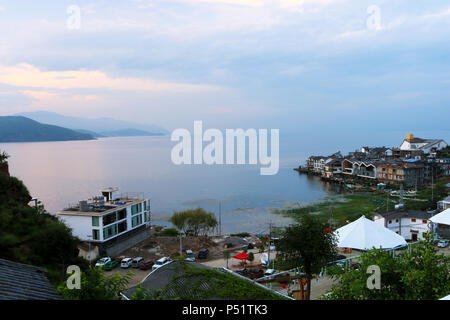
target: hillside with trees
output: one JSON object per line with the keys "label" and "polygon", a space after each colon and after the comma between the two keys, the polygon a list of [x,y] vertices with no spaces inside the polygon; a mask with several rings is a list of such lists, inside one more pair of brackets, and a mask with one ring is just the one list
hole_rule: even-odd
{"label": "hillside with trees", "polygon": [[92,135],[53,125],[43,124],[25,117],[19,116],[2,116],[0,119],[0,142],[27,142],[50,141],[60,141],[83,140],[91,140],[95,138]]}

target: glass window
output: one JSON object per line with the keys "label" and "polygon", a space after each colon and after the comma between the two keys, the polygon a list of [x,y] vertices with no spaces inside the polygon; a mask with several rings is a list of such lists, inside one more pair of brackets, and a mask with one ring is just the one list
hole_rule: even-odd
{"label": "glass window", "polygon": [[416,219],[414,218],[411,219],[412,222],[416,222]]}
{"label": "glass window", "polygon": [[94,229],[93,228],[92,233],[93,240],[100,240],[100,235],[99,230],[95,229]]}
{"label": "glass window", "polygon": [[99,226],[99,217],[92,217],[92,226]]}

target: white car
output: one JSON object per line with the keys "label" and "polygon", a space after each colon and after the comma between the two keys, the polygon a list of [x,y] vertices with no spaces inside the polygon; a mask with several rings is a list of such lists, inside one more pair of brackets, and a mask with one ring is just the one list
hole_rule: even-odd
{"label": "white car", "polygon": [[275,274],[275,270],[273,269],[267,269],[264,274],[264,276],[270,276],[274,274]]}
{"label": "white car", "polygon": [[444,248],[448,246],[449,245],[449,241],[447,240],[440,240],[437,245],[440,248]]}
{"label": "white car", "polygon": [[128,268],[132,266],[133,259],[129,258],[124,258],[123,260],[122,258],[121,264],[121,268]]}
{"label": "white car", "polygon": [[106,263],[111,261],[111,258],[109,257],[104,257],[100,259],[99,259],[95,265],[96,268],[101,267],[106,264]]}
{"label": "white car", "polygon": [[193,262],[195,261],[195,257],[193,251],[191,250],[187,250],[186,253],[187,257],[185,259],[186,261]]}
{"label": "white car", "polygon": [[161,267],[170,262],[171,262],[170,258],[166,257],[163,257],[156,261],[154,265],[152,266],[152,270],[155,270]]}

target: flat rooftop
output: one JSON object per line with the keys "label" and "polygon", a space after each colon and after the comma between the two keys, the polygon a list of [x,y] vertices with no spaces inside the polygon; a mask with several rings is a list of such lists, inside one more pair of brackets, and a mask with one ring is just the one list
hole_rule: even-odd
{"label": "flat rooftop", "polygon": [[148,198],[136,198],[122,197],[115,200],[107,201],[101,201],[97,198],[87,200],[85,205],[78,204],[70,205],[62,210],[57,214],[61,215],[76,215],[95,216],[99,216],[108,213],[116,211],[134,204],[140,203],[144,201],[149,200]]}

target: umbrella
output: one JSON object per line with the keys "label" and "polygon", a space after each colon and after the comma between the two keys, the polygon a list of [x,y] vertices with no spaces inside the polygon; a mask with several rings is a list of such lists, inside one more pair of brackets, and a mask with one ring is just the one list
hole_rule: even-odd
{"label": "umbrella", "polygon": [[232,257],[239,260],[247,260],[248,258],[248,254],[244,253],[246,252],[241,252],[241,253],[235,256]]}
{"label": "umbrella", "polygon": [[362,216],[358,219],[340,228],[335,231],[338,241],[337,246],[343,248],[350,248],[364,250],[368,250],[374,247],[377,248],[381,248],[390,249],[400,245],[405,245],[406,243],[405,239],[401,236],[379,224],[372,221]]}

